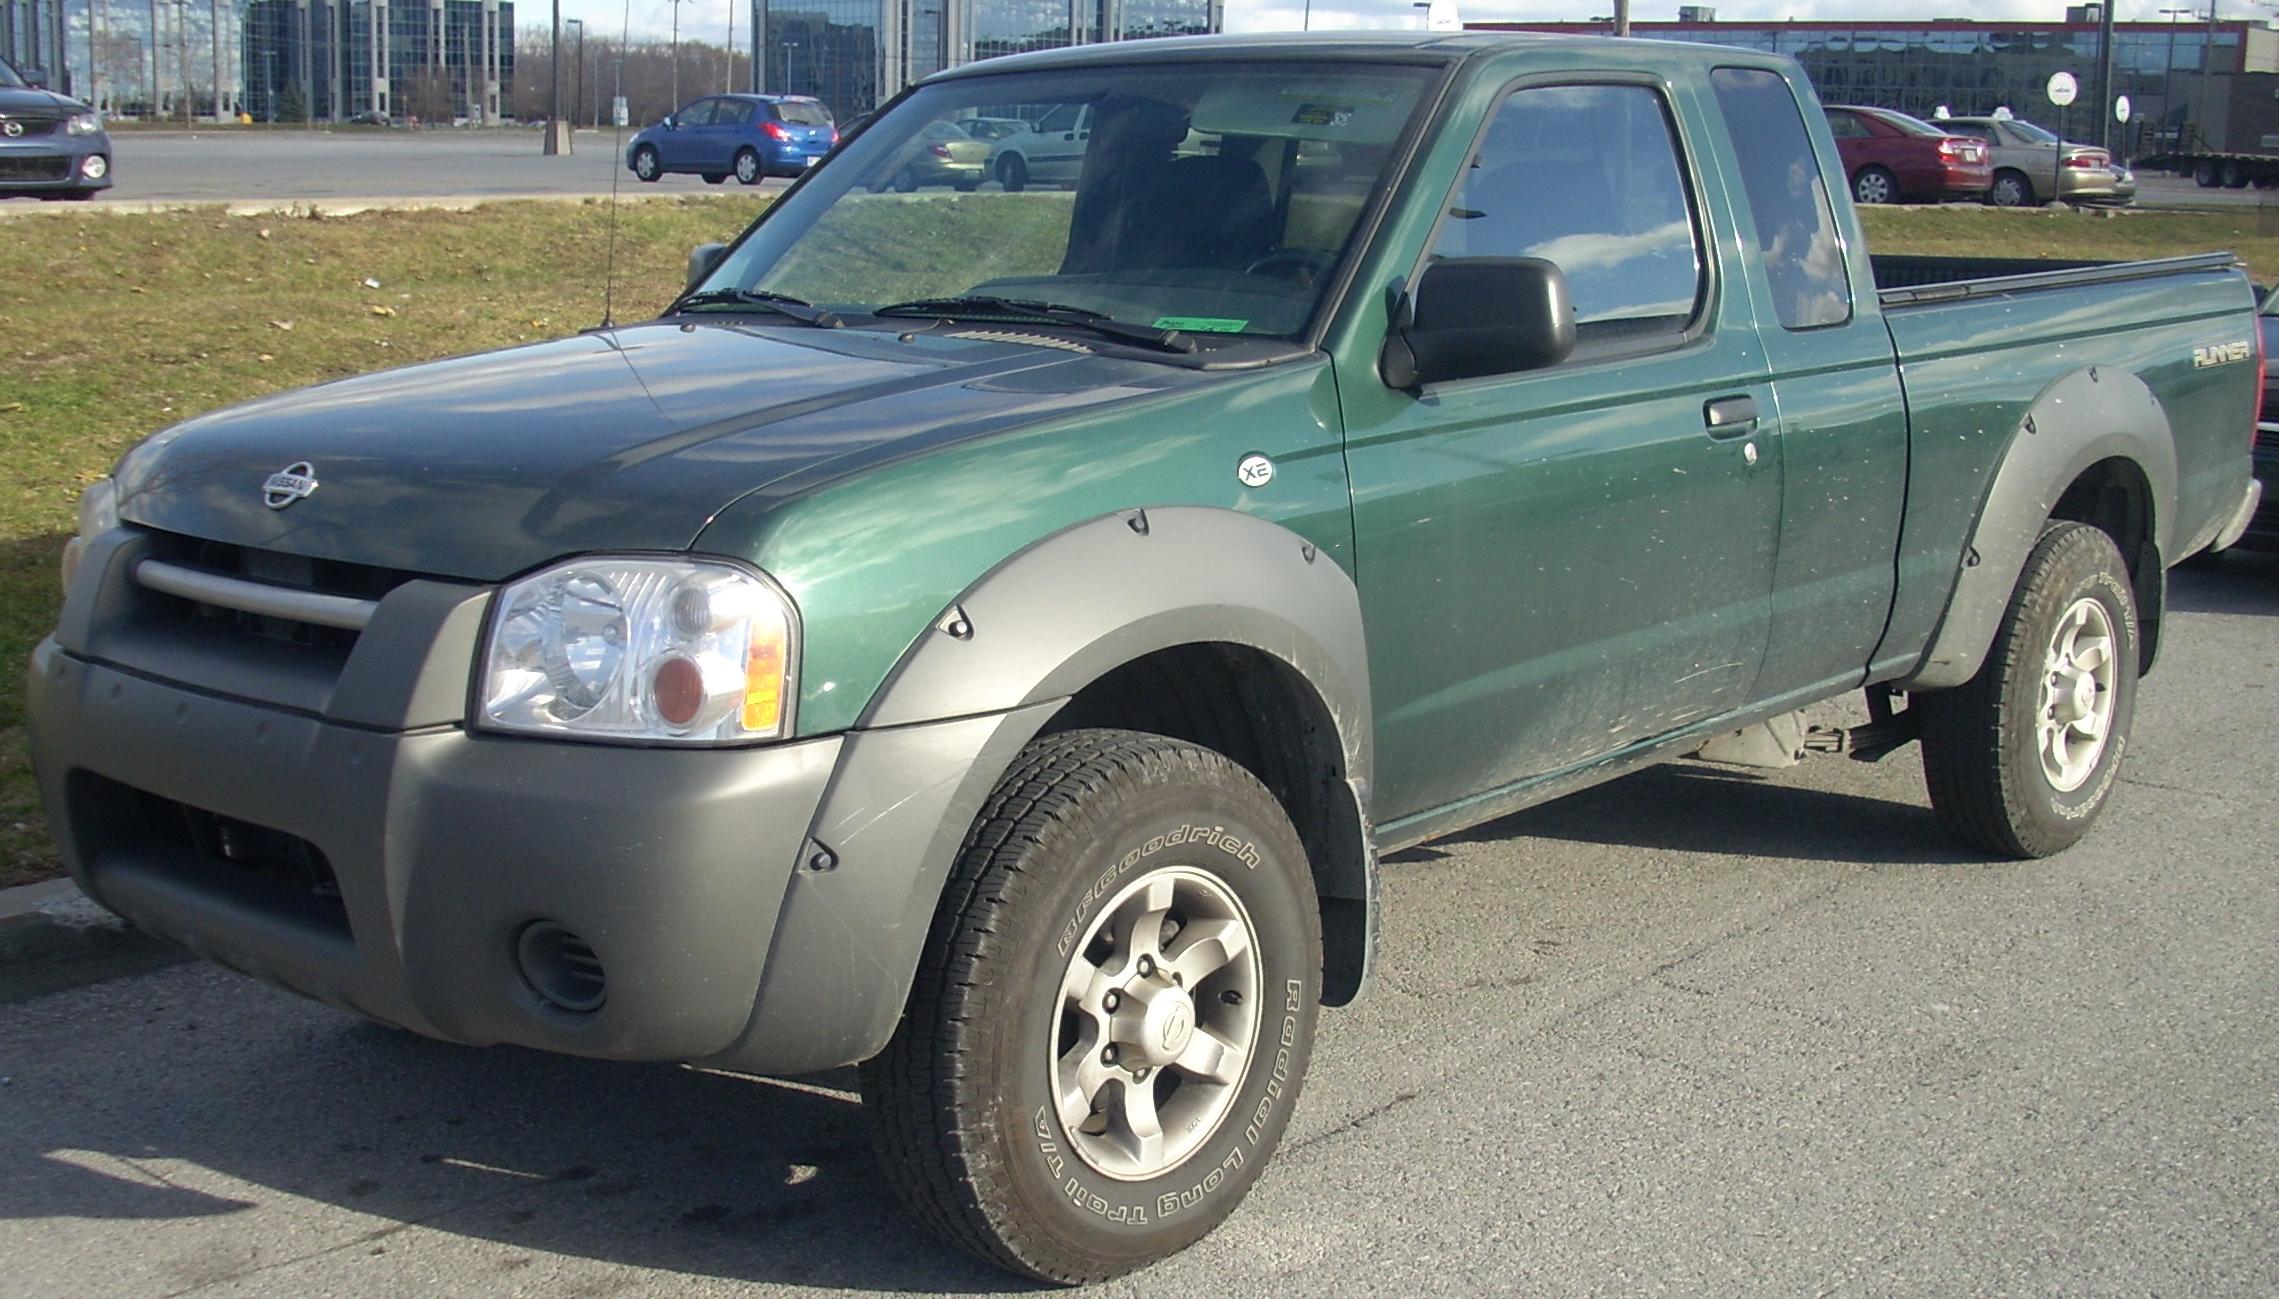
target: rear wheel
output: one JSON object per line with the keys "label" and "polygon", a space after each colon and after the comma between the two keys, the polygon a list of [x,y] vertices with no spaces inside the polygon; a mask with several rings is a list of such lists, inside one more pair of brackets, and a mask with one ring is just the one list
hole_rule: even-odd
{"label": "rear wheel", "polygon": [[1983,666],[1972,680],[1955,689],[1917,694],[1926,782],[1933,807],[1944,827],[1977,847],[2006,857],[2047,857],[2083,838],[2110,795],[2126,748],[2137,684],[2139,630],[2126,566],[2110,535],[2084,524],[2059,521],[2046,525],[2023,570]]}
{"label": "rear wheel", "polygon": [[893,177],[893,188],[899,193],[913,193],[919,188],[918,178],[914,170],[909,166],[904,166]]}
{"label": "rear wheel", "polygon": [[1993,206],[2007,208],[2028,205],[2033,201],[2033,191],[2030,181],[2021,173],[2011,170],[2005,170],[1996,174],[1989,192],[1988,201]]}
{"label": "rear wheel", "polygon": [[2214,160],[2201,160],[2195,166],[2193,173],[2194,182],[2201,188],[2215,188],[2220,182],[2220,174]]}
{"label": "rear wheel", "polygon": [[996,177],[1007,192],[1018,192],[1024,190],[1028,182],[1028,170],[1024,160],[1018,154],[1005,154],[1000,157],[996,165]]}
{"label": "rear wheel", "polygon": [[1042,738],[1022,753],[975,823],[943,900],[902,1022],[885,1052],[862,1067],[862,1088],[882,1163],[912,1212],[955,1245],[1030,1277],[1067,1284],[1103,1279],[1155,1262],[1200,1239],[1233,1211],[1263,1170],[1290,1118],[1313,1042],[1321,963],[1318,911],[1303,850],[1282,808],[1254,777],[1221,755],[1191,744],[1127,731],[1079,730]]}
{"label": "rear wheel", "polygon": [[739,183],[748,186],[758,184],[763,178],[764,169],[758,154],[754,149],[746,148],[738,151],[734,159],[734,173]]}
{"label": "rear wheel", "polygon": [[1898,194],[1898,187],[1894,175],[1883,167],[1872,166],[1863,169],[1854,177],[1852,186],[1855,202],[1862,204],[1884,204],[1896,201]]}
{"label": "rear wheel", "polygon": [[2221,182],[2223,187],[2233,189],[2245,188],[2248,182],[2248,173],[2241,163],[2234,161],[2225,161],[2221,168]]}

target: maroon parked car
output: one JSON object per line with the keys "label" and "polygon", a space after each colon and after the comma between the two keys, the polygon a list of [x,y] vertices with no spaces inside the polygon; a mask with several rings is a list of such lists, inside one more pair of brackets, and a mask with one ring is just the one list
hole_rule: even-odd
{"label": "maroon parked car", "polygon": [[1855,106],[1829,106],[1824,110],[1857,204],[1889,203],[1905,200],[1983,199],[1992,184],[1991,160],[1986,142],[1949,134],[1931,124],[1894,110]]}

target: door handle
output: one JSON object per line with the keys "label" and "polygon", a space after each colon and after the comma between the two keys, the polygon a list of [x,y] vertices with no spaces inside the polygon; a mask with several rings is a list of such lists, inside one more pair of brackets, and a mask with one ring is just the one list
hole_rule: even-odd
{"label": "door handle", "polygon": [[1738,395],[1708,400],[1703,407],[1704,424],[1710,437],[1720,440],[1743,436],[1755,431],[1758,419],[1758,408],[1753,396]]}

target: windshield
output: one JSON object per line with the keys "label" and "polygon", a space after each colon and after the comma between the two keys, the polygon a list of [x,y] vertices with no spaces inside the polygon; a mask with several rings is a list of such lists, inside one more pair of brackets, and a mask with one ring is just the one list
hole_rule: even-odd
{"label": "windshield", "polygon": [[[902,303],[908,311],[942,313],[933,300],[982,296],[1072,307],[1124,324],[1193,334],[1290,336],[1305,331],[1369,201],[1387,184],[1396,146],[1437,71],[1433,68],[1262,60],[1251,64],[1145,64],[951,79],[923,87],[867,129],[765,221],[700,287],[787,295],[852,317]],[[1010,125],[994,139],[978,138],[960,125],[980,119]]]}
{"label": "windshield", "polygon": [[1880,119],[1910,135],[1926,137],[1946,137],[1949,133],[1919,119],[1895,110],[1879,109],[1875,114]]}
{"label": "windshield", "polygon": [[2029,142],[2040,144],[2056,144],[2060,142],[2059,137],[2051,132],[2032,123],[2021,120],[2013,119],[2009,124],[2012,131]]}
{"label": "windshield", "polygon": [[28,88],[27,83],[19,76],[11,65],[4,59],[0,59],[0,88]]}
{"label": "windshield", "polygon": [[776,103],[775,107],[778,118],[788,123],[807,126],[826,127],[832,125],[831,118],[819,102],[811,101],[783,100]]}

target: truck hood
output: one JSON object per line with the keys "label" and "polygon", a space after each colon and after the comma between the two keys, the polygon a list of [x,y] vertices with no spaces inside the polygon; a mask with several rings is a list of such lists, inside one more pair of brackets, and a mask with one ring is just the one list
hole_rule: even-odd
{"label": "truck hood", "polygon": [[[121,516],[137,525],[244,546],[435,575],[494,581],[575,551],[684,549],[728,503],[799,472],[803,482],[1101,404],[1208,381],[1206,375],[1136,360],[961,335],[949,326],[907,333],[809,329],[729,320],[642,325],[344,380],[217,411],[159,433],[128,454],[118,469]],[[305,463],[315,489],[274,509],[263,486],[271,476]]]}

